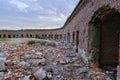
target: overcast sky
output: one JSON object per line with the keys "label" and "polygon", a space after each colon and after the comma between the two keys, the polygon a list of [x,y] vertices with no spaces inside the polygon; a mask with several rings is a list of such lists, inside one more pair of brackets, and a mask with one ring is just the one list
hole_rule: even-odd
{"label": "overcast sky", "polygon": [[76,6],[78,4],[79,0],[0,0],[0,29],[10,29],[14,30],[23,29],[40,29],[55,28],[62,27],[68,17],[72,12]]}

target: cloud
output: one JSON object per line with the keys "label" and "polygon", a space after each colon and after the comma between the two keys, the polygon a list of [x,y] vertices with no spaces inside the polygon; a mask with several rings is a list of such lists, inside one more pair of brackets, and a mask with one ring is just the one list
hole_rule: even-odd
{"label": "cloud", "polygon": [[56,11],[52,10],[47,10],[46,13],[50,15],[56,15],[58,13]]}
{"label": "cloud", "polygon": [[66,20],[67,16],[63,15],[65,14],[60,13],[60,14],[53,16],[38,16],[38,19],[42,20],[40,21],[44,21],[57,22],[59,21],[64,22]]}
{"label": "cloud", "polygon": [[62,13],[59,13],[59,14],[51,16],[50,15],[48,16],[38,16],[39,22],[39,23],[35,25],[36,27],[39,26],[39,28],[44,29],[50,28],[48,29],[53,28],[55,28],[62,27],[64,22],[66,21],[67,17],[67,16]]}
{"label": "cloud", "polygon": [[64,24],[67,18],[71,13],[73,10],[75,6],[79,0],[0,0],[0,6],[1,4],[0,11],[1,9],[0,14],[1,14],[0,17],[1,18],[0,23],[0,29],[11,29],[12,26],[12,29],[40,29],[55,28],[62,27]]}
{"label": "cloud", "polygon": [[17,6],[18,9],[23,10],[24,10],[30,6],[20,1],[16,0],[11,0],[10,3],[16,6]]}

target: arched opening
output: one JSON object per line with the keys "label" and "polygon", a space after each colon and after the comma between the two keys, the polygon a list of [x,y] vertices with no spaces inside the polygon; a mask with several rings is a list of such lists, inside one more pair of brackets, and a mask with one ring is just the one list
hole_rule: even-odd
{"label": "arched opening", "polygon": [[1,39],[1,35],[0,33],[0,37]]}
{"label": "arched opening", "polygon": [[13,38],[15,38],[15,34],[13,34]]}
{"label": "arched opening", "polygon": [[51,36],[49,33],[49,38],[50,40]]}
{"label": "arched opening", "polygon": [[119,44],[120,44],[119,42],[120,38],[119,36],[120,32],[119,34],[120,28],[120,13],[114,9],[109,8],[108,6],[105,6],[101,8],[97,11],[96,11],[89,24],[89,34],[88,32],[89,38],[89,52],[91,56],[92,54],[91,59],[91,61],[96,64],[99,63],[101,68],[103,68],[105,70],[109,71],[113,71],[114,73],[114,75],[112,77],[116,78],[116,74],[115,72],[117,71],[117,67],[119,59]]}
{"label": "arched opening", "polygon": [[60,34],[60,39],[62,39],[62,34]]}
{"label": "arched opening", "polygon": [[21,38],[23,38],[23,34],[21,34]]}
{"label": "arched opening", "polygon": [[56,33],[54,36],[55,40],[56,38]]}
{"label": "arched opening", "polygon": [[38,34],[37,35],[36,33],[35,38],[40,38]]}
{"label": "arched opening", "polygon": [[47,39],[47,35],[45,33],[45,39]]}
{"label": "arched opening", "polygon": [[70,33],[68,31],[67,36],[67,42],[70,43]]}
{"label": "arched opening", "polygon": [[7,35],[3,34],[3,38],[6,38],[6,36]]}
{"label": "arched opening", "polygon": [[30,35],[26,34],[26,37],[29,38],[29,36]]}
{"label": "arched opening", "polygon": [[72,38],[73,36],[73,41],[72,41],[74,44],[75,40],[74,42],[75,38],[75,32],[73,32]]}
{"label": "arched opening", "polygon": [[11,35],[9,33],[8,38],[11,38]]}
{"label": "arched opening", "polygon": [[76,31],[76,52],[78,52],[79,40],[79,31]]}
{"label": "arched opening", "polygon": [[32,38],[32,34],[30,34],[30,38]]}
{"label": "arched opening", "polygon": [[51,39],[53,39],[53,34],[51,34]]}

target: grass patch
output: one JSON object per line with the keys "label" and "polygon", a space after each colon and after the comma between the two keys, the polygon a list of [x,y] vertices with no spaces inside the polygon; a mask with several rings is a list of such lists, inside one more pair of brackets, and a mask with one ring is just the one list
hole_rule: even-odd
{"label": "grass patch", "polygon": [[18,45],[14,43],[12,44],[10,45],[12,46],[16,46]]}
{"label": "grass patch", "polygon": [[56,47],[56,43],[54,42],[49,42],[42,40],[38,41],[34,40],[31,40],[27,42],[27,45],[40,44],[38,45],[47,46]]}
{"label": "grass patch", "polygon": [[52,42],[49,42],[45,45],[47,46],[56,47],[56,43]]}
{"label": "grass patch", "polygon": [[42,40],[41,41],[37,41],[38,44],[45,46],[47,42]]}
{"label": "grass patch", "polygon": [[30,45],[35,44],[37,42],[34,40],[30,40],[30,42],[29,40],[27,44]]}
{"label": "grass patch", "polygon": [[8,38],[0,38],[1,43],[2,42],[6,41],[10,41],[10,39]]}
{"label": "grass patch", "polygon": [[36,44],[45,45],[46,43],[46,41],[42,41],[30,40],[30,42],[29,40],[27,44],[29,45]]}
{"label": "grass patch", "polygon": [[80,54],[78,54],[77,57],[78,61],[81,62],[82,62],[82,58]]}

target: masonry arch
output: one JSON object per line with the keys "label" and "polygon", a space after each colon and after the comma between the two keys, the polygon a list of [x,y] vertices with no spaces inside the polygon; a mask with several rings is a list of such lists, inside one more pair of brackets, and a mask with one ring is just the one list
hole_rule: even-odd
{"label": "masonry arch", "polygon": [[76,52],[78,52],[79,40],[79,30],[77,30],[76,33]]}
{"label": "masonry arch", "polygon": [[113,9],[112,10],[109,6],[105,6],[101,8],[96,11],[92,17],[91,21],[89,23],[88,36],[89,36],[88,40],[89,52],[90,53],[92,62],[96,64],[97,63],[99,63],[101,68],[108,69],[105,67],[111,66],[115,68],[117,68],[117,67],[119,60],[118,61],[119,57],[119,47],[120,41],[119,43],[120,37],[120,32],[119,34],[120,30],[120,14],[117,10]]}
{"label": "masonry arch", "polygon": [[75,32],[73,31],[72,37],[73,41],[72,39],[73,45],[75,41]]}
{"label": "masonry arch", "polygon": [[13,38],[15,38],[15,34],[13,34]]}
{"label": "masonry arch", "polygon": [[11,38],[11,36],[12,35],[8,34],[8,38]]}
{"label": "masonry arch", "polygon": [[60,39],[62,39],[62,34],[60,34]]}
{"label": "masonry arch", "polygon": [[47,35],[45,33],[45,39],[47,39]]}
{"label": "masonry arch", "polygon": [[22,39],[24,37],[22,33],[21,36]]}
{"label": "masonry arch", "polygon": [[67,42],[70,43],[70,32],[68,32],[67,35]]}
{"label": "masonry arch", "polygon": [[30,35],[26,34],[26,37],[29,38],[29,36]]}
{"label": "masonry arch", "polygon": [[6,38],[6,34],[3,34],[3,38]]}
{"label": "masonry arch", "polygon": [[31,33],[30,36],[31,39],[33,37]]}

